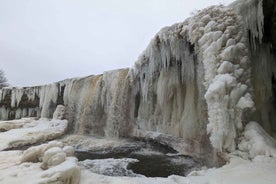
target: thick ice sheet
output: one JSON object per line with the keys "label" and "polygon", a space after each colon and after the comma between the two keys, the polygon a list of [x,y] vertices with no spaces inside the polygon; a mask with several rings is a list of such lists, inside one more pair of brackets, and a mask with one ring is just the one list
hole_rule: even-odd
{"label": "thick ice sheet", "polygon": [[[17,119],[16,124],[21,126],[22,128],[13,127],[17,129],[12,129],[5,132],[1,132],[0,135],[0,150],[19,147],[21,146],[43,142],[47,140],[51,140],[56,138],[64,134],[66,130],[67,126],[67,120],[57,120],[59,119],[52,120],[44,119],[29,121],[27,121],[23,119],[22,121],[18,120]],[[0,121],[0,125],[2,124]],[[11,121],[14,122],[16,121]]]}

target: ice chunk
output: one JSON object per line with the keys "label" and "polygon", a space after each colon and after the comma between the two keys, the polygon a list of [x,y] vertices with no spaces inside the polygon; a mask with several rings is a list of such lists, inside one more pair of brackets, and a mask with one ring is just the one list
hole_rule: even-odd
{"label": "ice chunk", "polygon": [[243,137],[242,138],[241,142],[238,147],[241,150],[249,153],[249,157],[252,158],[257,157],[255,156],[261,155],[270,156],[276,158],[276,140],[268,135],[265,131],[258,123],[254,122],[250,122],[250,123],[246,125]]}
{"label": "ice chunk", "polygon": [[44,169],[44,170],[60,164],[65,161],[66,157],[66,153],[59,147],[53,147],[44,152],[44,156],[43,156],[41,168]]}
{"label": "ice chunk", "polygon": [[56,108],[56,109],[53,115],[53,119],[60,119],[60,120],[64,118],[65,108],[63,105],[58,105]]}

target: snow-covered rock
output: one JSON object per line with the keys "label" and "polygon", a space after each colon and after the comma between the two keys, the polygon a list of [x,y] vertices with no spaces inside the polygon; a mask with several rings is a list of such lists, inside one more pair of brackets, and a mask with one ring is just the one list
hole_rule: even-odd
{"label": "snow-covered rock", "polygon": [[79,184],[80,180],[81,173],[80,169],[77,164],[77,159],[74,157],[67,157],[65,161],[58,165],[42,172],[40,175],[41,179],[40,178],[39,183],[53,183],[72,184]]}
{"label": "snow-covered rock", "polygon": [[63,150],[65,153],[67,157],[72,156],[74,156],[75,153],[73,152],[75,152],[73,147],[71,146],[65,146],[64,145]]}
{"label": "snow-covered rock", "polygon": [[49,149],[54,148],[52,147],[57,147],[62,148],[63,146],[64,145],[60,142],[56,141],[52,141],[50,142],[36,146],[33,146],[24,151],[23,154],[21,161],[22,162],[41,162],[43,158],[45,152]]}
{"label": "snow-covered rock", "polygon": [[240,150],[245,152],[249,154],[249,158],[255,158],[256,156],[263,155],[268,157],[272,157],[276,158],[276,140],[272,137],[268,135],[265,131],[258,123],[254,122],[250,122],[250,123],[246,125],[244,133],[240,143],[238,146]]}
{"label": "snow-covered rock", "polygon": [[43,156],[41,168],[45,170],[58,165],[65,161],[66,157],[66,153],[60,148],[58,147],[54,147],[49,149],[45,152],[44,151],[44,156]]}

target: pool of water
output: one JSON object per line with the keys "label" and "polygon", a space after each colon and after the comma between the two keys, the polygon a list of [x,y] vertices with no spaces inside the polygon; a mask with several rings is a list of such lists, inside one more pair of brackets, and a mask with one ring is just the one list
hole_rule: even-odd
{"label": "pool of water", "polygon": [[[134,176],[134,174],[141,175],[149,177],[167,177],[171,175],[176,175],[185,176],[191,171],[201,167],[201,163],[190,157],[177,154],[175,151],[169,148],[158,145],[146,143],[143,147],[129,147],[120,147],[107,150],[87,151],[76,151],[76,155],[80,162],[88,159],[91,160],[91,164],[86,164],[86,167],[93,167],[93,171],[102,174],[116,176]],[[118,164],[118,162],[124,162],[124,159],[136,160],[138,161],[131,161],[126,164]],[[108,172],[104,171],[103,168],[107,168],[110,170]],[[97,167],[101,167],[101,171],[95,167]],[[115,171],[112,174],[112,168]],[[110,163],[111,159],[114,163]],[[109,165],[105,167],[103,165]]]}

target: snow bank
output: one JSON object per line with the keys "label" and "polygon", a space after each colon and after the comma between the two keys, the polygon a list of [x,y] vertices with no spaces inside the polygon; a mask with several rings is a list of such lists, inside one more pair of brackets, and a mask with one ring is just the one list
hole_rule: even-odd
{"label": "snow bank", "polygon": [[52,141],[50,142],[36,146],[33,146],[24,151],[23,154],[21,161],[22,162],[41,162],[45,152],[49,149],[55,147],[63,147],[63,144],[60,142],[56,141]]}
{"label": "snow bank", "polygon": [[[20,163],[22,158],[22,151],[0,151],[0,170],[3,169],[8,168],[9,168]],[[0,175],[1,175],[1,171],[0,171]]]}
{"label": "snow bank", "polygon": [[254,158],[259,155],[263,155],[272,157],[276,158],[276,140],[267,134],[265,131],[258,123],[254,122],[250,122],[250,123],[246,125],[245,130],[241,139],[241,141],[239,145],[238,146],[240,150],[245,152],[249,154],[249,158]]}
{"label": "snow bank", "polygon": [[[42,183],[54,183],[75,184],[79,184],[80,178],[80,170],[77,164],[77,159],[74,157],[67,157],[66,152],[62,150],[64,149],[68,151],[69,147],[63,147],[62,143],[54,141],[49,143],[37,146],[32,147],[22,153],[23,152],[0,152],[0,160],[5,159],[4,157],[10,153],[14,158],[7,157],[9,160],[9,165],[0,162],[0,166],[2,169],[0,172],[0,181],[3,183],[35,183],[33,184]],[[71,147],[70,150],[74,148]],[[18,161],[21,160],[21,162]]]}
{"label": "snow bank", "polygon": [[13,129],[21,128],[28,123],[32,123],[30,122],[34,121],[34,118],[23,118],[19,120],[4,121],[0,121],[0,132],[3,132]]}
{"label": "snow bank", "polygon": [[177,183],[190,184],[204,184],[208,183],[213,184],[217,183],[224,184],[250,184],[271,184],[275,183],[276,175],[275,177],[276,166],[276,160],[266,157],[263,158],[259,158],[259,160],[250,161],[239,158],[235,158],[231,159],[230,163],[220,168],[216,168],[205,170],[192,172],[190,175],[185,178],[180,177],[176,176],[169,177]]}
{"label": "snow bank", "polygon": [[42,172],[40,176],[42,179],[39,180],[39,183],[55,183],[74,184],[79,184],[80,178],[81,173],[79,168],[77,165],[77,159],[74,157],[67,157],[65,161],[58,165]]}
{"label": "snow bank", "polygon": [[259,157],[252,161],[244,160],[239,158],[235,158],[231,159],[230,163],[226,165],[221,168],[204,169],[200,171],[196,171],[192,172],[189,176],[185,177],[177,176],[170,176],[167,178],[145,178],[115,177],[105,176],[93,173],[87,170],[82,170],[81,184],[145,184],[149,183],[158,184],[218,184],[216,183],[223,184],[243,184],[247,183],[254,184],[274,184],[276,179],[275,173],[276,171],[276,160],[268,157]]}
{"label": "snow bank", "polygon": [[79,151],[85,151],[94,150],[92,151],[99,150],[110,150],[115,149],[119,147],[123,147],[127,145],[131,147],[141,147],[141,144],[139,143],[134,143],[124,139],[118,139],[102,138],[90,136],[82,135],[69,135],[60,140],[66,145],[70,145],[72,146]]}
{"label": "snow bank", "polygon": [[[10,160],[9,165],[7,161],[2,165],[3,161],[0,162],[1,169],[0,174],[0,179],[1,183],[7,183],[11,184],[22,183],[34,184],[41,183],[52,183],[85,184],[141,184],[145,183],[162,184],[204,184],[208,183],[213,184],[217,183],[224,184],[243,184],[247,183],[254,184],[274,184],[276,180],[276,159],[271,157],[261,156],[257,156],[252,161],[246,160],[236,157],[232,158],[228,164],[220,168],[204,169],[200,171],[194,171],[188,177],[174,176],[170,176],[166,178],[129,177],[118,177],[106,176],[94,173],[90,170],[82,167],[81,174],[77,164],[76,159],[72,157],[67,157],[65,161],[58,165],[44,171],[40,168],[41,162],[36,163],[26,162],[18,165],[18,161],[22,154],[22,152],[15,151],[11,152],[0,152],[0,160]],[[101,163],[97,167],[102,168]],[[116,160],[111,159],[111,163]]]}
{"label": "snow bank", "polygon": [[33,144],[46,141],[47,140],[51,140],[56,138],[64,134],[67,128],[67,120],[53,120],[41,119],[36,121],[34,120],[30,122],[29,122],[23,119],[21,123],[20,120],[16,121],[23,124],[22,128],[14,129],[8,130],[10,131],[2,132],[0,134],[0,150],[8,149],[13,148],[17,148],[22,146],[27,145]]}

